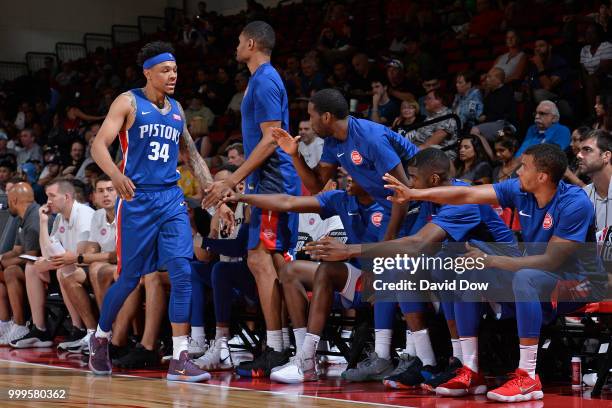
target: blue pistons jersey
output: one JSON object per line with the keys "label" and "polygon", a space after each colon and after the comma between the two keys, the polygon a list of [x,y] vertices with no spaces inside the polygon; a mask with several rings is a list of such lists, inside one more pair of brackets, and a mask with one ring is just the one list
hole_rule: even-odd
{"label": "blue pistons jersey", "polygon": [[168,185],[175,184],[181,176],[177,170],[179,151],[179,142],[184,126],[184,121],[178,104],[174,99],[167,97],[172,107],[166,114],[162,114],[153,103],[148,100],[141,89],[132,89],[131,92],[135,99],[136,109],[134,122],[129,130],[120,132],[119,137],[123,156],[123,160],[120,168],[125,175],[131,179],[136,186],[143,185]]}

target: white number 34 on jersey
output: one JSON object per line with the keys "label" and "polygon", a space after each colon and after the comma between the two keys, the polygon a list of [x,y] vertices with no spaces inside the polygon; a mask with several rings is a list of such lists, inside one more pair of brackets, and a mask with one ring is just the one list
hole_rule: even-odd
{"label": "white number 34 on jersey", "polygon": [[148,156],[148,160],[156,161],[161,158],[165,162],[167,162],[169,158],[169,144],[161,144],[155,140],[150,143],[151,152]]}

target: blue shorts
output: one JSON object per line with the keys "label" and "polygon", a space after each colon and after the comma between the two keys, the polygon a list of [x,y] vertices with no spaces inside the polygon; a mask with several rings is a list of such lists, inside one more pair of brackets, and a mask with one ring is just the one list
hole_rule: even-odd
{"label": "blue shorts", "polygon": [[270,251],[279,252],[292,252],[295,248],[297,243],[299,218],[297,213],[281,213],[265,210],[251,206],[251,217],[249,226],[248,249],[255,249],[258,245],[260,241],[264,243],[265,248]]}
{"label": "blue shorts", "polygon": [[117,254],[118,273],[124,273],[130,276],[142,276],[165,266],[170,259],[182,257],[190,259],[193,257],[193,244],[190,224],[182,190],[178,186],[174,185],[169,187],[165,186],[137,187],[135,197],[130,201],[119,199],[117,203]]}

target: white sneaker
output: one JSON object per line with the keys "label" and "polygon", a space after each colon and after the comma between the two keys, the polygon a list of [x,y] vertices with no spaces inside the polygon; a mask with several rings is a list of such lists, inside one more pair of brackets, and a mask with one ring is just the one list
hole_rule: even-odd
{"label": "white sneaker", "polygon": [[228,345],[227,338],[223,337],[212,341],[209,348],[204,355],[193,361],[200,368],[207,371],[216,371],[233,370],[234,366],[232,360]]}
{"label": "white sneaker", "polygon": [[81,339],[83,338],[75,340],[62,342],[58,344],[57,349],[61,351],[67,351],[72,348],[78,347],[79,346],[81,341],[83,340]]}
{"label": "white sneaker", "polygon": [[0,322],[0,338],[4,336],[9,332],[12,327],[13,323],[12,321],[9,321],[5,322]]}
{"label": "white sneaker", "polygon": [[191,358],[197,358],[205,354],[209,347],[205,337],[190,338],[188,349],[188,353]]}
{"label": "white sneaker", "polygon": [[0,346],[7,346],[11,342],[18,339],[23,337],[29,333],[27,326],[22,326],[12,323],[10,330],[6,334],[0,338]]}
{"label": "white sneaker", "polygon": [[77,341],[77,343],[64,349],[65,350],[71,353],[79,353],[88,352],[89,350],[89,340],[91,336],[94,332],[88,332],[83,338]]}
{"label": "white sneaker", "polygon": [[315,358],[304,358],[299,354],[291,358],[289,362],[270,374],[270,380],[287,384],[292,384],[301,383],[309,381],[316,381],[319,379],[315,363]]}

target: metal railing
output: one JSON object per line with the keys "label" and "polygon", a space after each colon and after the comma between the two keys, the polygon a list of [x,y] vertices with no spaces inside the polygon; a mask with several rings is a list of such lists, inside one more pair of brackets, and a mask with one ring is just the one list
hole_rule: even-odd
{"label": "metal railing", "polygon": [[100,47],[106,50],[110,50],[113,45],[113,39],[110,34],[90,33],[85,33],[83,39],[83,40],[87,53],[95,53],[96,49]]}
{"label": "metal railing", "polygon": [[80,43],[58,42],[55,47],[58,60],[62,62],[74,61],[86,58],[87,52],[84,44]]}
{"label": "metal railing", "polygon": [[0,81],[11,81],[28,74],[28,67],[26,63],[14,62],[4,61],[0,61]]}
{"label": "metal railing", "polygon": [[138,26],[126,25],[112,25],[112,33],[113,45],[124,44],[136,42],[140,40],[140,30]]}
{"label": "metal railing", "polygon": [[[26,61],[28,68],[31,73],[34,73],[45,67],[54,68],[58,68],[58,59],[56,53],[34,52],[26,52]],[[49,67],[49,63],[51,63],[51,67]]]}

